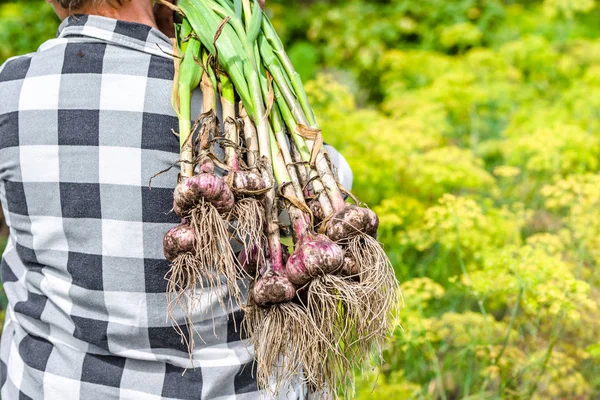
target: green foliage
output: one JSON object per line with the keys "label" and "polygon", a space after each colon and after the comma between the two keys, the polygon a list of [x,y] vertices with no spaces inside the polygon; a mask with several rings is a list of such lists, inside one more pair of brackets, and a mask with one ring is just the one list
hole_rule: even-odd
{"label": "green foliage", "polygon": [[568,18],[572,18],[577,13],[583,12],[583,13],[591,11],[595,6],[595,0],[545,0],[544,5],[545,9],[549,15],[554,16],[558,14],[562,14]]}
{"label": "green foliage", "polygon": [[58,20],[53,11],[44,1],[34,0],[35,1],[19,2],[13,1],[4,3],[0,1],[0,65],[5,60],[13,56],[34,51],[42,42],[55,35],[58,24]]}
{"label": "green foliage", "polygon": [[[600,138],[588,132],[577,126],[560,125],[550,128],[540,128],[533,131],[528,135],[512,137],[506,141],[502,150],[505,159],[509,165],[519,166],[531,174],[545,174],[549,176],[556,174],[563,174],[580,173],[598,170],[598,158],[600,154]],[[543,148],[539,143],[544,143]]]}
{"label": "green foliage", "polygon": [[[303,77],[311,80],[305,84],[327,140],[346,155],[355,172],[355,194],[377,211],[381,220],[380,236],[401,280],[404,299],[400,325],[386,346],[384,365],[364,369],[355,397],[361,399],[591,399],[600,397],[600,294],[600,40],[600,9],[593,0],[502,1],[498,0],[368,0],[302,1],[268,0],[269,11]],[[57,23],[48,8],[13,2],[0,7],[0,58],[35,49],[44,37],[50,36]],[[23,24],[39,27],[30,32],[8,14],[28,15]]]}

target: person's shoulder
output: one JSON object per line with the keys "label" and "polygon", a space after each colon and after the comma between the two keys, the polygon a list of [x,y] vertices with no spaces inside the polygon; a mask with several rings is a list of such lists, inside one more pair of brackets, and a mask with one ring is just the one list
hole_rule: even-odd
{"label": "person's shoulder", "polygon": [[27,54],[10,58],[3,63],[0,67],[0,82],[6,82],[10,81],[21,80],[25,78],[30,67],[32,58],[35,53]]}
{"label": "person's shoulder", "polygon": [[[0,67],[0,82],[7,81],[21,80],[25,78],[32,64],[37,64],[38,66],[43,65],[45,70],[54,71],[62,65],[64,56],[64,50],[69,41],[67,38],[51,38],[42,43],[36,51],[23,55],[10,58],[3,63]],[[35,74],[39,74],[43,71],[36,71]]]}

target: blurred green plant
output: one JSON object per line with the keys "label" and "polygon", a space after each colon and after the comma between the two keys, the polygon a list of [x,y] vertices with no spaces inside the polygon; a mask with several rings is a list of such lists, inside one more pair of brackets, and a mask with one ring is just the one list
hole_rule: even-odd
{"label": "blurred green plant", "polygon": [[34,51],[42,43],[49,38],[55,36],[58,25],[58,20],[51,7],[47,5],[44,1],[34,0],[23,2],[12,1],[6,2],[0,2],[0,64],[10,57]]}

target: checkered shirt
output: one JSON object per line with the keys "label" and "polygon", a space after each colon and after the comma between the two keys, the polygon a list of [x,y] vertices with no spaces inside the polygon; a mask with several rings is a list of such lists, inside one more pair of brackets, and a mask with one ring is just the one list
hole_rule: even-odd
{"label": "checkered shirt", "polygon": [[[11,234],[1,264],[2,279],[9,301],[0,352],[0,374],[3,399],[255,399],[268,396],[257,389],[253,373],[252,354],[240,332],[241,310],[225,315],[214,296],[203,296],[202,306],[193,317],[203,341],[198,340],[191,367],[187,350],[166,317],[165,276],[169,266],[162,253],[162,237],[179,219],[170,212],[177,168],[154,179],[150,190],[148,179],[178,161],[177,119],[169,101],[174,71],[170,39],[148,26],[95,16],[76,16],[63,21],[57,38],[45,42],[36,53],[12,59],[0,67],[0,199]],[[292,383],[280,398],[295,399],[306,396],[304,386]],[[201,97],[194,95],[195,110],[200,111]]]}

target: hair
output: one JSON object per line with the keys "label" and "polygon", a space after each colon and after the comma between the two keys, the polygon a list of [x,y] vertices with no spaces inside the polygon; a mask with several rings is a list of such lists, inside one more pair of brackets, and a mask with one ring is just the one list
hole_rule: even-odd
{"label": "hair", "polygon": [[123,5],[127,0],[54,0],[58,5],[63,8],[71,11],[75,11],[83,9],[88,6],[106,4],[112,7],[117,8]]}

